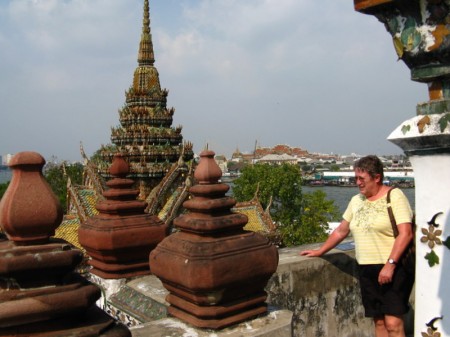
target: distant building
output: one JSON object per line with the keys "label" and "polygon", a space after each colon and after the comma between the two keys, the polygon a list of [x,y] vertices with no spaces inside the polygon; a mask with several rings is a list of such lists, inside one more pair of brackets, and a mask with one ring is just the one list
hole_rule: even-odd
{"label": "distant building", "polygon": [[[231,161],[236,162],[253,163],[258,162],[281,161],[281,162],[292,161],[292,163],[297,163],[299,158],[305,157],[309,155],[308,151],[302,149],[297,147],[291,147],[287,145],[280,145],[280,144],[273,147],[256,147],[253,153],[241,153],[237,148],[232,155]],[[289,156],[290,159],[283,158],[279,156]]]}
{"label": "distant building", "polygon": [[297,157],[292,156],[287,154],[269,154],[257,160],[256,161],[260,163],[265,163],[277,165],[280,165],[285,163],[290,164],[297,164],[298,160]]}
{"label": "distant building", "polygon": [[243,153],[238,150],[240,149],[236,149],[234,153],[232,154],[231,161],[237,163],[253,163],[253,162],[255,158],[255,154],[253,153]]}
{"label": "distant building", "polygon": [[223,173],[227,173],[228,171],[227,164],[227,160],[225,156],[221,155],[217,155],[216,157],[215,155],[215,160],[222,172]]}
{"label": "distant building", "polygon": [[13,154],[6,154],[1,156],[0,157],[2,166],[3,165],[8,165],[13,156]]}
{"label": "distant building", "polygon": [[270,154],[282,155],[285,154],[292,156],[299,157],[307,156],[308,155],[308,151],[302,149],[297,147],[290,147],[289,145],[279,144],[271,148],[264,147],[260,147],[255,150],[255,156],[256,158],[260,158]]}

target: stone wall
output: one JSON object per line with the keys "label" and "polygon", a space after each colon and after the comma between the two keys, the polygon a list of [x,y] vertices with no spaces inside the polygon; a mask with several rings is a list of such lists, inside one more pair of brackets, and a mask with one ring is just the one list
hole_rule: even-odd
{"label": "stone wall", "polygon": [[280,249],[280,261],[277,271],[270,280],[266,289],[269,294],[268,301],[270,305],[291,310],[293,314],[293,336],[322,337],[373,337],[373,321],[364,317],[364,311],[362,306],[353,249],[351,242],[338,246],[343,249],[336,249],[321,258],[311,258],[300,256],[299,251],[312,247],[308,246]]}
{"label": "stone wall", "polygon": [[[364,312],[361,302],[356,265],[354,258],[353,242],[349,241],[340,245],[322,258],[309,258],[300,256],[299,252],[306,249],[315,248],[315,245],[307,245],[298,247],[279,249],[280,261],[276,272],[269,281],[266,288],[270,312],[287,309],[292,312],[292,328],[294,337],[374,337],[374,332],[372,320],[364,317]],[[108,308],[115,308],[114,312],[122,312],[115,318],[129,317],[141,323],[132,328],[133,335],[140,336],[137,332],[144,333],[151,331],[156,336],[167,336],[166,321],[160,319],[162,315],[152,315],[147,312],[149,307],[148,303],[155,303],[150,307],[163,307],[169,305],[164,299],[167,294],[161,283],[154,275],[139,277],[129,282],[107,300]],[[412,315],[408,315],[407,319],[408,331],[412,330],[413,322]],[[225,329],[224,334],[228,336],[231,330]],[[132,309],[129,303],[141,303],[134,305]],[[155,334],[155,329],[159,331],[160,335]],[[247,336],[256,336],[250,332]],[[128,319],[124,324],[130,324]]]}

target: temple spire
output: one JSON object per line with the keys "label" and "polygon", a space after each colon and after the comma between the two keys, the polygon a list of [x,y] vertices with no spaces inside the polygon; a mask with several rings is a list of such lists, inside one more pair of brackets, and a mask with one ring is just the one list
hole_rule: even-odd
{"label": "temple spire", "polygon": [[161,88],[158,71],[154,64],[154,53],[150,28],[150,21],[149,0],[144,0],[143,28],[139,47],[138,64],[133,74],[133,83],[125,93],[126,99],[125,105],[119,110],[120,126],[111,129],[111,140],[114,145],[113,147],[102,147],[101,155],[106,164],[101,168],[103,177],[109,177],[110,173],[107,169],[115,153],[121,153],[130,166],[130,179],[134,179],[136,184],[140,186],[140,199],[146,199],[152,189],[156,187],[170,170],[173,164],[177,163],[182,152],[184,160],[188,161],[193,158],[192,143],[183,143],[183,137],[181,133],[182,127],[172,127],[174,108],[167,108],[167,101],[168,91]]}
{"label": "temple spire", "polygon": [[154,59],[154,55],[152,39],[150,28],[149,0],[144,0],[144,5],[143,24],[140,44],[139,47],[138,60],[139,66],[144,66],[146,65],[153,66],[155,61]]}

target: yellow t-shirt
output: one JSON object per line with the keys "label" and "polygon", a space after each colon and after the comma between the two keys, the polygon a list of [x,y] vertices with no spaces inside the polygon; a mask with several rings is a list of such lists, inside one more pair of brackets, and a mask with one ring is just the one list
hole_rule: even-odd
{"label": "yellow t-shirt", "polygon": [[[350,230],[353,236],[355,243],[355,251],[356,259],[359,264],[384,264],[389,257],[395,240],[387,209],[387,195],[375,201],[370,201],[362,194],[353,196],[342,218],[350,223]],[[396,188],[391,191],[391,205],[397,224],[412,222],[412,212],[408,200],[404,194],[400,189]]]}

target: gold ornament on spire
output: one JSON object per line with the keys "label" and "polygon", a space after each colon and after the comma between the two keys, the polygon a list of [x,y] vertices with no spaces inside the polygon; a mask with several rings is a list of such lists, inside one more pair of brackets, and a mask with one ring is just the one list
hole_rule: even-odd
{"label": "gold ornament on spire", "polygon": [[144,0],[144,7],[143,24],[138,56],[138,62],[140,66],[148,65],[153,66],[155,61],[154,56],[153,46],[151,33],[150,26],[149,1],[149,0]]}

